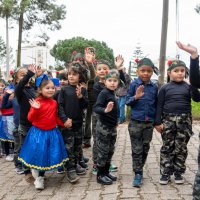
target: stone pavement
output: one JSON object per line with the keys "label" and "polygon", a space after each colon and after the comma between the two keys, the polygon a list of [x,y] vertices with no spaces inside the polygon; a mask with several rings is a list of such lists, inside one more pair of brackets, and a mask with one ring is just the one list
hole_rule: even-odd
{"label": "stone pavement", "polygon": [[118,166],[119,170],[115,173],[118,177],[118,181],[110,186],[102,186],[96,182],[96,176],[91,173],[92,164],[91,159],[91,148],[85,150],[85,154],[90,157],[90,166],[87,175],[81,177],[81,178],[77,184],[73,185],[68,182],[64,175],[57,174],[56,172],[51,172],[47,173],[47,177],[45,190],[41,191],[35,190],[34,186],[25,182],[22,175],[17,175],[14,170],[13,162],[6,162],[4,158],[0,158],[0,200],[33,200],[31,199],[43,200],[110,200],[129,199],[138,200],[142,199],[147,200],[192,200],[192,187],[194,180],[197,167],[197,155],[199,143],[198,136],[198,132],[200,131],[200,127],[197,122],[193,127],[195,134],[191,139],[188,145],[189,152],[186,164],[187,164],[187,170],[185,174],[186,181],[184,185],[176,185],[173,180],[169,185],[163,186],[159,185],[159,152],[161,145],[161,138],[159,134],[155,132],[151,145],[151,147],[144,171],[144,178],[143,185],[140,189],[132,187],[133,171],[132,173],[131,146],[127,126],[128,125],[119,125],[118,132],[118,136],[115,153],[113,159],[113,163]]}

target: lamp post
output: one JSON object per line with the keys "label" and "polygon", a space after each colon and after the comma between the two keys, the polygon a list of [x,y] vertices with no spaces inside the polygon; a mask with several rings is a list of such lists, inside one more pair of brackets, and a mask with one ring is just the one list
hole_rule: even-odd
{"label": "lamp post", "polygon": [[169,4],[169,0],[163,0],[163,5],[162,22],[162,27],[161,36],[160,51],[159,68],[160,75],[159,78],[159,86],[163,85],[164,83],[165,66],[166,52],[167,35],[168,21],[168,14]]}

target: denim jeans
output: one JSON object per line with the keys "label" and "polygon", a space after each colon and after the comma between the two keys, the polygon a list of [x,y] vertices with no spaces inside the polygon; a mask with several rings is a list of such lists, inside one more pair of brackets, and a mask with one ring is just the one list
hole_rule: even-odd
{"label": "denim jeans", "polygon": [[120,96],[118,101],[119,105],[120,114],[119,119],[120,122],[124,122],[125,120],[125,97],[127,96]]}

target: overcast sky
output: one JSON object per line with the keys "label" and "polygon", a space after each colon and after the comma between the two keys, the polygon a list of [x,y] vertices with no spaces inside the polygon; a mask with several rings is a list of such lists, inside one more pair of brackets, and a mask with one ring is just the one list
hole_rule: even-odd
{"label": "overcast sky", "polygon": [[[100,0],[102,1],[94,0],[68,0],[66,1],[60,0],[58,1],[66,5],[67,11],[66,19],[62,23],[62,29],[53,33],[50,33],[49,45],[52,47],[58,40],[68,39],[72,37],[81,36],[90,39],[94,39],[106,42],[109,47],[113,49],[115,55],[120,54],[124,56],[126,66],[128,63],[138,42],[140,42],[144,54],[149,54],[148,57],[154,60],[158,59],[160,50],[161,27],[162,19],[162,0],[138,0],[140,1],[132,0]],[[190,43],[196,45],[200,50],[200,15],[197,14],[194,9],[196,4],[200,3],[200,0],[179,0],[179,39],[184,43]],[[168,34],[167,45],[167,56],[172,58],[176,56],[176,47],[175,43],[176,39],[176,24],[175,26],[176,18],[176,5],[175,7],[176,0],[169,0],[170,4],[169,9]],[[17,43],[17,30],[12,30],[10,33],[10,43],[13,48],[16,49]],[[189,56],[180,51],[181,58],[188,64]],[[5,29],[1,29],[0,34],[4,36],[3,32]],[[5,24],[1,21],[0,22],[5,28]]]}

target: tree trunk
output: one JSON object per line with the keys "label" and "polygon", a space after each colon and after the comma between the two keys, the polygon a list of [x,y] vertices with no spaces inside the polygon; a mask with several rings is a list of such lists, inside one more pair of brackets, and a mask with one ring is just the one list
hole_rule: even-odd
{"label": "tree trunk", "polygon": [[163,85],[164,84],[165,72],[165,68],[166,52],[167,35],[168,21],[168,14],[169,0],[163,0],[163,6],[162,23],[161,40],[160,48],[160,52],[159,67],[160,76],[159,77],[159,86]]}
{"label": "tree trunk", "polygon": [[9,34],[8,19],[8,15],[6,15],[6,78],[8,81],[9,77],[9,69],[10,71],[9,66],[9,60],[10,56],[9,47]]}
{"label": "tree trunk", "polygon": [[19,28],[18,43],[17,58],[17,66],[18,68],[21,64],[21,48],[22,38],[23,24],[24,19],[23,18],[23,13],[21,13],[19,19]]}

